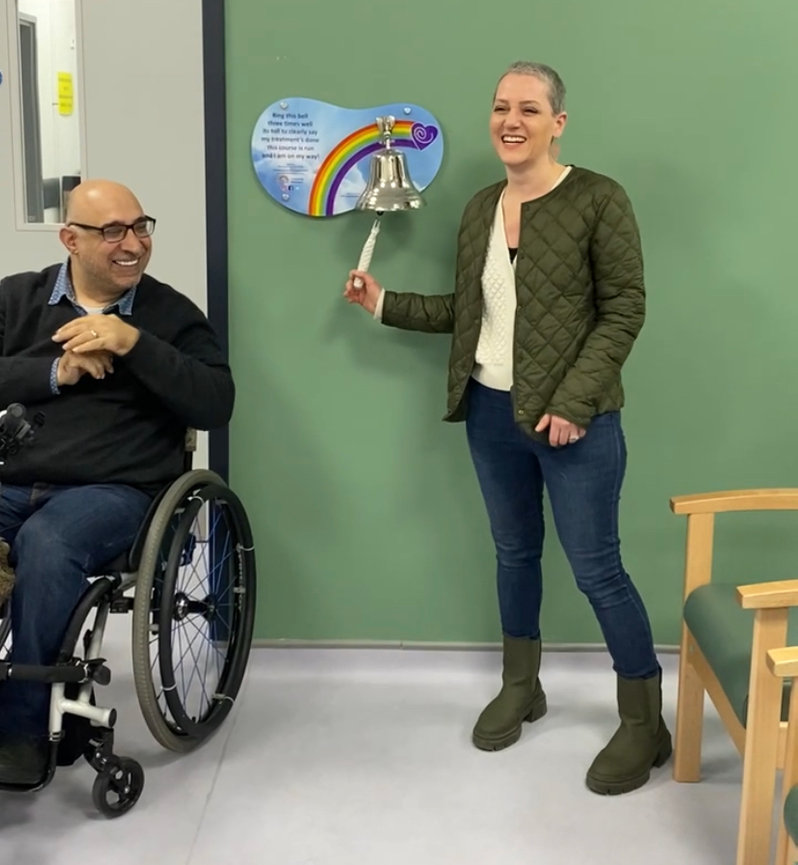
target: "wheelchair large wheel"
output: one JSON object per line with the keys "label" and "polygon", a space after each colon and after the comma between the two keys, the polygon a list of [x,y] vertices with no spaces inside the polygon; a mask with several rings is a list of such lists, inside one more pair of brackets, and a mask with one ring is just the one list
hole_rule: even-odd
{"label": "wheelchair large wheel", "polygon": [[173,751],[188,751],[197,746],[220,725],[234,704],[245,670],[250,649],[255,608],[255,563],[250,526],[240,501],[217,474],[197,469],[182,476],[166,491],[151,521],[139,563],[133,611],[133,667],[137,695],[147,725],[159,743]]}

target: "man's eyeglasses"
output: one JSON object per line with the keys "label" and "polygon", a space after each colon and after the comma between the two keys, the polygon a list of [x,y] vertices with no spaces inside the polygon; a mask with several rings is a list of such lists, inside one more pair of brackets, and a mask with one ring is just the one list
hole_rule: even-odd
{"label": "man's eyeglasses", "polygon": [[69,222],[66,226],[73,226],[101,233],[104,240],[110,243],[117,243],[122,241],[126,236],[129,230],[133,231],[134,235],[139,238],[146,238],[153,234],[156,223],[155,219],[147,215],[130,224],[112,223],[102,226],[96,226],[74,222]]}

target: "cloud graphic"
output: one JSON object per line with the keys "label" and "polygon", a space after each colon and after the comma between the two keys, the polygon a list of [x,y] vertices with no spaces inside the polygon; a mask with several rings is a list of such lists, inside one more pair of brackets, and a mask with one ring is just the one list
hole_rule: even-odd
{"label": "cloud graphic", "polygon": [[337,190],[334,205],[334,212],[337,213],[348,211],[353,209],[355,202],[365,188],[367,180],[366,174],[360,168],[361,164],[368,165],[367,161],[363,161],[348,171],[346,175],[342,180]]}

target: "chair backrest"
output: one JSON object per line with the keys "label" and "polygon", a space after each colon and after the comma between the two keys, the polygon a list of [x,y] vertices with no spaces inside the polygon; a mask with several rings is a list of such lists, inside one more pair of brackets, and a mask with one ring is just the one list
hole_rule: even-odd
{"label": "chair backrest", "polygon": [[774,510],[798,510],[798,488],[762,488],[746,490],[736,490],[675,496],[670,499],[670,507],[674,514],[688,516],[683,597],[687,597],[696,587],[710,582],[712,573],[714,526],[715,513]]}

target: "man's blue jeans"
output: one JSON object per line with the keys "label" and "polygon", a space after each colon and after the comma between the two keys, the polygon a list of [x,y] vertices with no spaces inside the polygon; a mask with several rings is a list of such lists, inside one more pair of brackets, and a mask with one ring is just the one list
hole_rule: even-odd
{"label": "man's blue jeans", "polygon": [[[87,584],[86,578],[130,548],[151,501],[151,496],[132,487],[118,484],[71,486],[36,484],[32,486],[12,486],[3,484],[0,488],[0,534],[11,546],[10,561],[16,572],[16,582],[11,600],[12,636],[11,662],[33,664],[53,664],[57,658],[70,617]],[[50,685],[13,680],[0,684],[0,732],[42,736],[47,731]]]}
{"label": "man's blue jeans", "polygon": [[533,440],[514,423],[510,393],[487,388],[474,380],[470,381],[467,426],[469,446],[487,510],[496,549],[498,594],[503,632],[508,636],[538,638],[542,589],[541,556],[544,536],[543,487],[548,491],[557,533],[581,591],[586,595],[596,615],[617,674],[626,678],[646,678],[659,672],[648,617],[643,603],[622,564],[618,531],[619,496],[626,465],[626,449],[618,411],[595,416],[580,442],[557,448]]}

